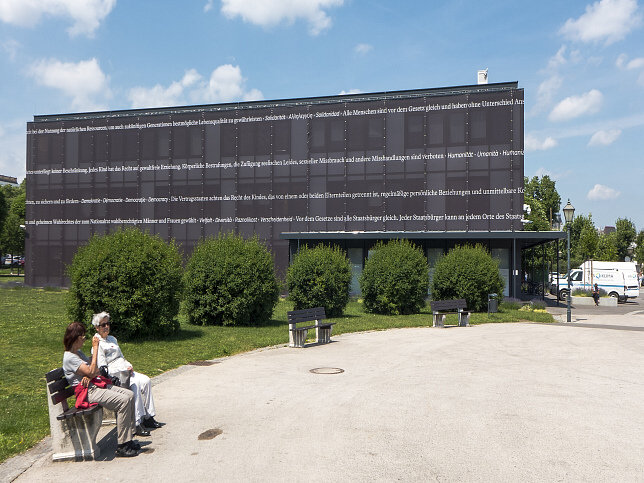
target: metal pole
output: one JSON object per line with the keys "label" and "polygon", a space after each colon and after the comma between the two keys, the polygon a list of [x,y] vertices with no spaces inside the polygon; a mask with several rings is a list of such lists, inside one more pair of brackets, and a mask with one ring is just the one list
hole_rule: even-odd
{"label": "metal pole", "polygon": [[567,303],[567,322],[571,322],[571,288],[570,265],[570,225],[567,232],[567,265],[568,273],[567,271],[568,280]]}

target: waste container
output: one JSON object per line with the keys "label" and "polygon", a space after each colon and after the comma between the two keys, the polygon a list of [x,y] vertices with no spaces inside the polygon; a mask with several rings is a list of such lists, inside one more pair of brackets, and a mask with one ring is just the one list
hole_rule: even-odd
{"label": "waste container", "polygon": [[497,313],[498,311],[498,295],[496,294],[488,294],[488,314],[491,313]]}

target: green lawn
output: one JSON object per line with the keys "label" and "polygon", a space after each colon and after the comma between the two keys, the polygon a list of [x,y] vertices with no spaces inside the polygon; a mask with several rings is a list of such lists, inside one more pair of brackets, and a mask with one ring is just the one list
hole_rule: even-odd
{"label": "green lawn", "polygon": [[[64,307],[65,292],[26,288],[3,288],[0,283],[0,462],[31,447],[49,433],[48,414],[44,373],[61,366],[63,350],[62,339],[68,321]],[[122,350],[137,370],[152,376],[193,361],[211,359],[272,345],[288,343],[286,312],[293,307],[288,301],[280,301],[270,324],[265,327],[198,327],[189,325],[182,319],[180,333],[171,339],[160,341],[145,341],[121,343]],[[348,306],[344,317],[336,319],[333,334],[403,327],[432,326],[429,308],[417,315],[403,316],[383,316],[364,313],[361,303],[353,300]],[[474,324],[490,322],[512,322],[520,320],[552,322],[551,315],[544,313],[513,310],[492,315],[472,314],[470,322]],[[456,324],[455,315],[449,315],[447,323]],[[89,340],[84,351],[89,354]]]}

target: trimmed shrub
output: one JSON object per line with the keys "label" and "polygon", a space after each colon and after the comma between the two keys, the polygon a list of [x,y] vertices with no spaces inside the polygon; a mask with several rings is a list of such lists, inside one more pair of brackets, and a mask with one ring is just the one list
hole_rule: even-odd
{"label": "trimmed shrub", "polygon": [[[593,291],[590,289],[579,288],[575,288],[572,292],[571,296],[590,297],[594,296],[593,295]],[[599,287],[599,296],[602,297],[607,297],[608,293],[603,289]]]}
{"label": "trimmed shrub", "polygon": [[498,262],[490,256],[486,249],[482,245],[470,246],[466,245],[457,247],[449,251],[447,255],[440,258],[436,264],[432,284],[432,298],[435,300],[466,299],[468,310],[476,312],[482,312],[487,310],[488,294],[497,294],[499,299],[502,300],[504,284],[498,268]]}
{"label": "trimmed shrub", "polygon": [[427,260],[420,249],[407,240],[392,240],[387,243],[379,242],[374,248],[372,255],[366,262],[360,281],[365,310],[369,312],[392,315],[419,313],[424,306],[428,288],[428,269]]}
{"label": "trimmed shrub", "polygon": [[245,240],[240,236],[231,233],[226,235],[221,234],[216,238],[208,238],[197,245],[187,265],[184,277],[185,290],[184,295],[185,309],[189,323],[197,325],[263,325],[270,321],[274,308],[278,301],[280,285],[275,275],[273,258],[265,246],[255,237]]}
{"label": "trimmed shrub", "polygon": [[178,332],[179,327],[178,316],[181,293],[181,257],[174,242],[167,243],[157,235],[150,235],[135,228],[120,229],[109,235],[94,235],[88,243],[77,251],[68,269],[71,285],[67,300],[68,313],[71,319],[84,323],[90,328],[92,315],[102,311],[109,311],[113,324],[110,331],[119,338],[126,339],[163,336]]}
{"label": "trimmed shrub", "polygon": [[303,247],[297,254],[287,272],[287,284],[290,300],[293,301],[295,310],[318,307],[324,307],[327,317],[336,317],[341,316],[349,300],[349,292],[352,275],[350,262],[343,251],[338,247],[320,245],[314,248]]}

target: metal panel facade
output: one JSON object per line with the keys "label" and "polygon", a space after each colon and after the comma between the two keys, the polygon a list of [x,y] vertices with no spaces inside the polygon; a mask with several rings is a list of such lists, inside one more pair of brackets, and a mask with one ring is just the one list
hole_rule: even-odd
{"label": "metal panel facade", "polygon": [[245,236],[257,235],[273,250],[280,272],[288,265],[288,240],[279,239],[282,232],[473,231],[521,231],[523,192],[523,91],[513,83],[481,86],[284,101],[40,117],[28,124],[27,183],[27,283],[31,285],[66,285],[65,268],[77,249],[94,233],[107,233],[123,225],[133,225],[179,242],[188,255],[199,238],[233,230]]}

